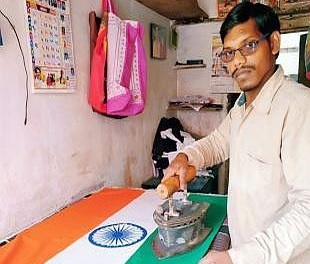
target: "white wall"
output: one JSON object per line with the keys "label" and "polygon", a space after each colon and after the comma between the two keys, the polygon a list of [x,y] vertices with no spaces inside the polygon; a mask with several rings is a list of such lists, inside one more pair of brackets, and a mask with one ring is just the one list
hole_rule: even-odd
{"label": "white wall", "polygon": [[297,32],[282,34],[281,36],[281,40],[280,53],[278,58],[277,59],[277,63],[282,65],[285,74],[291,77],[295,77],[297,82],[298,78],[299,64],[299,54],[300,36],[303,34],[308,33],[305,31],[301,31],[303,32]]}
{"label": "white wall", "polygon": [[[185,61],[191,59],[203,59],[206,64],[206,68],[188,69],[178,70],[177,75],[177,88],[179,96],[192,95],[202,95],[208,97],[214,98],[217,103],[223,103],[223,110],[217,111],[178,111],[177,115],[186,130],[189,131],[198,138],[205,136],[212,132],[214,129],[218,127],[227,114],[227,94],[217,94],[211,93],[212,50],[212,46],[211,46],[213,34],[219,34],[221,22],[210,22],[191,25],[178,26],[179,42],[177,53],[177,57],[178,61]],[[218,192],[223,194],[227,192],[228,166],[227,162],[221,165],[218,173]]]}
{"label": "white wall", "polygon": [[189,25],[179,26],[178,29],[179,40],[177,54],[178,61],[182,62],[193,59],[203,59],[207,66],[206,68],[184,69],[177,71],[177,87],[179,96],[192,95],[201,95],[214,98],[218,103],[222,103],[224,106],[224,110],[220,111],[213,111],[209,112],[203,111],[198,112],[194,111],[179,111],[178,116],[186,129],[199,137],[201,137],[208,134],[218,126],[227,113],[225,109],[226,103],[226,95],[212,94],[210,85],[211,81],[212,51],[211,43],[213,34],[219,34],[221,22],[211,22]]}
{"label": "white wall", "polygon": [[[29,94],[28,124],[24,126],[25,92],[25,76],[21,56],[15,36],[7,21],[0,16],[0,25],[5,46],[0,47],[0,118],[1,122],[0,137],[0,201],[0,240],[17,232],[48,215],[82,195],[103,185],[126,186],[139,187],[142,181],[151,176],[151,151],[154,135],[160,118],[165,115],[168,98],[176,96],[176,73],[172,68],[176,58],[176,52],[168,49],[168,58],[162,61],[150,59],[150,46],[149,23],[154,22],[169,28],[169,21],[133,0],[114,0],[121,17],[140,20],[145,25],[145,35],[144,40],[148,62],[148,89],[147,104],[143,113],[138,116],[117,120],[101,116],[93,112],[87,103],[87,95],[89,79],[89,47],[88,14],[91,9],[100,13],[101,1],[71,0],[72,23],[77,81],[77,88],[74,94]],[[18,34],[28,63],[27,38],[24,17],[24,1],[16,0],[1,0],[0,8],[11,20]]]}

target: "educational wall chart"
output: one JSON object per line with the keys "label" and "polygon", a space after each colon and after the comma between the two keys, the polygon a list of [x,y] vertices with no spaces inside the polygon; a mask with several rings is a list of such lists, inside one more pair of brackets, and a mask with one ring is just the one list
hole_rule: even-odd
{"label": "educational wall chart", "polygon": [[70,5],[69,0],[26,0],[26,7],[29,38],[29,45],[31,53],[31,57],[33,89],[34,92],[73,92],[76,86],[76,81],[74,59],[71,24],[70,9]]}
{"label": "educational wall chart", "polygon": [[220,53],[222,50],[223,45],[222,44],[221,39],[219,34],[213,34],[212,37],[211,51],[212,57],[212,61],[211,82],[211,92],[214,93],[232,93],[237,92],[235,85],[232,78],[230,77],[227,66],[221,61],[220,57]]}

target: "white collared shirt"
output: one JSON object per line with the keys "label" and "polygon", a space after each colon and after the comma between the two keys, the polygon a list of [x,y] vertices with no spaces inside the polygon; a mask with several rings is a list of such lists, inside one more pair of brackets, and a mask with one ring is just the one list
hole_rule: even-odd
{"label": "white collared shirt", "polygon": [[237,102],[217,130],[182,151],[189,157],[189,163],[197,168],[215,165],[229,158],[230,162],[228,197],[228,215],[232,246],[229,252],[234,264],[280,264],[284,263],[305,264],[310,264],[310,89],[303,86],[285,77],[281,65],[266,83],[251,105],[245,109],[244,93],[240,96]]}

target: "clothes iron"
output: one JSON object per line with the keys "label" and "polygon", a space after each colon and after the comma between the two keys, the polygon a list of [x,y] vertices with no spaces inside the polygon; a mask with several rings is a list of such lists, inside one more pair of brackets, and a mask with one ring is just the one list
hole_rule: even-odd
{"label": "clothes iron", "polygon": [[[187,198],[187,192],[185,188],[181,198],[176,199],[172,196],[179,188],[179,184],[178,177],[172,177],[167,180],[168,182],[161,183],[157,188],[157,192],[161,198],[166,199],[162,204],[157,207],[153,214],[153,218],[158,227],[158,233],[152,243],[153,250],[159,259],[165,258],[189,251],[201,243],[207,237],[211,230],[211,228],[205,226],[205,221],[209,204],[205,202],[199,202],[189,201]],[[197,171],[192,167],[187,171],[186,180],[188,182],[195,177]]]}

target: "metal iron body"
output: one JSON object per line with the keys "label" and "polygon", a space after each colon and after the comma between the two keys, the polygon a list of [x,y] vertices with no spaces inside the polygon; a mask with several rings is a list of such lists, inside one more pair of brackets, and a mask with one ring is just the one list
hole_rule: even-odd
{"label": "metal iron body", "polygon": [[158,226],[158,233],[154,239],[152,246],[154,251],[158,258],[164,258],[189,251],[202,242],[207,237],[211,230],[212,229],[205,226],[205,220],[209,206],[209,204],[205,202],[196,202],[188,201],[187,198],[178,200],[170,197],[154,211],[153,218]]}

